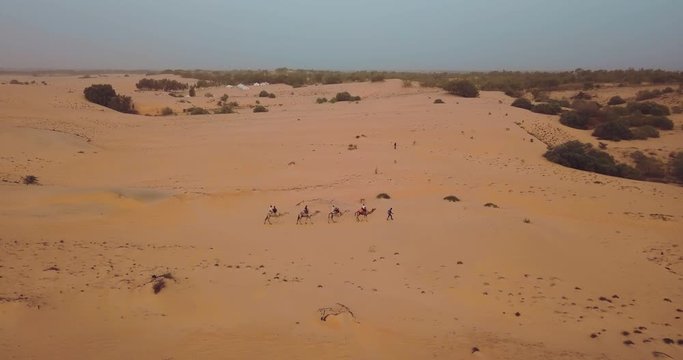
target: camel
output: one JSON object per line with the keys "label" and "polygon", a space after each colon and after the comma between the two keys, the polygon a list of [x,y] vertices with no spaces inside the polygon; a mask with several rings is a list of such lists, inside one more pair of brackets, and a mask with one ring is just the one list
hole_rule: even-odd
{"label": "camel", "polygon": [[373,213],[376,209],[377,208],[373,208],[369,211],[356,210],[355,215],[357,221],[361,221],[360,218],[362,216],[366,222],[367,220],[367,216]]}
{"label": "camel", "polygon": [[349,210],[342,210],[344,211],[334,212],[332,211],[328,213],[328,223],[333,222],[333,223],[335,222],[334,217],[340,217],[345,213],[349,212]]}
{"label": "camel", "polygon": [[[321,212],[318,210],[314,211],[316,212],[310,213],[300,212],[297,217],[297,221],[296,224],[308,223],[310,221],[312,225],[312,217],[316,215]],[[304,222],[301,221],[304,220]]]}
{"label": "camel", "polygon": [[276,218],[288,214],[288,212],[281,212],[273,213],[273,212],[269,210],[264,220],[264,224],[269,223],[267,224],[272,224],[270,220],[272,218]]}

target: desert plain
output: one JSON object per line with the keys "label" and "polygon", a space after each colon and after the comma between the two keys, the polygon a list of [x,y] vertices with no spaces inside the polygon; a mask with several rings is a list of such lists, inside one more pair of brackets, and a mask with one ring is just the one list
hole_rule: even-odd
{"label": "desert plain", "polygon": [[[200,89],[190,104],[210,107],[222,93],[240,104],[236,114],[154,116],[165,106],[179,113],[190,105],[161,91],[136,91],[135,84],[143,75],[108,74],[97,77],[0,75],[0,100],[0,359],[549,359],[683,359],[683,186],[624,179],[566,168],[543,159],[547,146],[573,139],[599,144],[589,133],[561,126],[556,116],[541,115],[509,106],[513,99],[500,92],[485,92],[473,99],[454,97],[437,88],[405,87],[401,80],[299,87],[275,84],[244,90],[220,87]],[[633,147],[661,156],[683,149],[683,115],[671,115],[676,128],[655,139],[610,143],[609,150],[617,158]],[[85,101],[82,89],[98,82],[112,84],[119,93],[131,96],[141,115],[122,114]],[[342,90],[362,97],[362,101],[316,104],[317,97],[331,97]],[[639,87],[606,88],[595,91],[597,97],[633,96]],[[375,211],[362,222],[353,218],[362,201]],[[297,215],[305,205],[315,214],[307,224],[296,224]],[[333,203],[345,213],[331,222],[326,218]],[[276,205],[282,214],[263,224],[269,206]],[[249,107],[258,101],[269,108],[268,113],[253,113]],[[39,185],[23,185],[20,180],[29,174],[38,177]],[[263,88],[277,95],[274,99],[256,97]],[[37,81],[35,85],[9,85],[10,80]],[[388,208],[394,209],[394,221],[386,220]],[[450,194],[460,201],[444,201]]]}

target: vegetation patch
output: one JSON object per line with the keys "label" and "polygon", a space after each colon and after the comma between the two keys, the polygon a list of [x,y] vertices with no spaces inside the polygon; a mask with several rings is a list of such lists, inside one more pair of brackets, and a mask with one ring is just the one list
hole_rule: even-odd
{"label": "vegetation patch", "polygon": [[265,106],[261,105],[257,105],[253,108],[253,112],[256,113],[262,113],[270,111]]}
{"label": "vegetation patch", "polygon": [[446,196],[442,199],[451,202],[459,202],[460,200],[457,196],[453,195],[450,195]]}
{"label": "vegetation patch", "polygon": [[37,177],[33,175],[27,175],[22,178],[22,183],[26,185],[39,185],[39,181]]}
{"label": "vegetation patch", "polygon": [[433,103],[436,104],[444,104],[445,102],[441,99],[435,99]]}
{"label": "vegetation patch", "polygon": [[149,78],[144,78],[136,83],[136,87],[141,90],[156,90],[171,91],[184,90],[188,88],[188,85],[175,80],[167,79],[162,79],[158,80]]}
{"label": "vegetation patch", "polygon": [[340,92],[336,94],[334,98],[335,102],[350,101],[360,101],[362,97],[358,96],[352,96],[349,92],[343,91],[345,92]]}
{"label": "vegetation patch", "polygon": [[531,101],[525,98],[520,98],[515,99],[512,103],[511,106],[520,108],[528,110],[530,110],[534,107]]}
{"label": "vegetation patch", "polygon": [[119,112],[133,114],[138,114],[134,107],[131,97],[123,95],[118,95],[110,84],[97,84],[84,88],[84,97],[89,101],[109,108]]}
{"label": "vegetation patch", "polygon": [[548,150],[544,155],[548,160],[564,166],[576,169],[598,173],[606,175],[639,179],[638,171],[629,165],[617,163],[612,156],[605,152],[594,148],[592,144],[575,141],[570,141]]}
{"label": "vegetation patch", "polygon": [[452,81],[448,81],[443,87],[444,90],[451,94],[467,98],[475,98],[479,96],[479,91],[475,85],[471,81],[467,80],[456,80]]}
{"label": "vegetation patch", "polygon": [[380,193],[375,197],[378,199],[391,199],[390,195],[386,193]]}

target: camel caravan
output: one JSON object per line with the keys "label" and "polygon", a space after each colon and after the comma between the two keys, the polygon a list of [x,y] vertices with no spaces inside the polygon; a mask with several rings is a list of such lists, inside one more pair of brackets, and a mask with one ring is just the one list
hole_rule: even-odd
{"label": "camel caravan", "polygon": [[[313,224],[313,218],[322,212],[320,210],[310,211],[307,204],[297,215],[296,225],[309,224]],[[374,213],[378,209],[374,208],[369,210],[363,202],[361,208],[354,212],[354,216],[357,222],[368,221],[368,216]],[[345,214],[350,212],[350,210],[341,210],[333,204],[327,215],[327,223],[334,223]],[[285,212],[280,212],[274,205],[270,205],[267,213],[264,219],[264,224],[268,224],[272,225],[271,218],[279,218],[289,213]],[[393,208],[389,208],[387,211],[387,220],[393,220]]]}

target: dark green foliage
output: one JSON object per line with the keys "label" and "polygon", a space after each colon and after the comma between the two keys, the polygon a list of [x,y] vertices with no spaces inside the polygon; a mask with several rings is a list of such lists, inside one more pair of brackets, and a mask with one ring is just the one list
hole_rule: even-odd
{"label": "dark green foliage", "polygon": [[656,90],[642,90],[637,92],[636,95],[636,101],[641,101],[646,100],[653,99],[660,96],[662,93],[662,91],[658,89],[654,89]]}
{"label": "dark green foliage", "polygon": [[321,98],[317,98],[316,101],[317,104],[320,104],[328,102],[328,99],[325,97]]}
{"label": "dark green foliage", "polygon": [[561,108],[557,103],[542,103],[534,105],[531,109],[531,111],[536,113],[552,115],[556,115],[560,113],[562,109]]}
{"label": "dark green foliage", "polygon": [[533,108],[533,104],[528,99],[520,97],[514,100],[511,105],[512,106],[528,110],[530,110]]}
{"label": "dark green foliage", "polygon": [[453,195],[450,195],[443,198],[443,199],[450,202],[457,202],[461,200],[458,197]]}
{"label": "dark green foliage", "polygon": [[84,89],[84,95],[87,100],[96,104],[104,106],[108,104],[110,99],[116,96],[116,92],[110,84],[97,84],[88,87]]}
{"label": "dark green foliage", "polygon": [[479,96],[479,91],[476,87],[471,81],[467,80],[456,80],[454,81],[450,81],[443,86],[443,89],[451,94],[463,97],[470,98],[474,98]]}
{"label": "dark green foliage", "polygon": [[571,99],[576,100],[590,100],[592,99],[592,95],[582,91],[571,97]]}
{"label": "dark green foliage", "polygon": [[190,115],[204,115],[209,114],[211,113],[207,110],[203,108],[199,107],[192,107],[190,108],[182,110]]}
{"label": "dark green foliage", "polygon": [[556,104],[561,107],[565,107],[567,108],[571,107],[571,105],[568,100],[564,99],[556,100],[558,99],[550,99],[546,102],[553,104]]}
{"label": "dark green foliage", "polygon": [[614,96],[609,99],[607,104],[611,106],[623,104],[627,102],[622,98],[619,96]]}
{"label": "dark green foliage", "polygon": [[380,193],[375,197],[378,199],[390,199],[391,197],[386,193]]}
{"label": "dark green foliage", "polygon": [[258,96],[261,97],[269,97],[270,95],[270,93],[268,91],[264,90],[262,90],[259,94]]}
{"label": "dark green foliage", "polygon": [[266,112],[270,111],[265,106],[261,105],[258,105],[254,107],[253,110],[254,113]]}
{"label": "dark green foliage", "polygon": [[159,80],[147,78],[142,78],[136,85],[137,88],[143,90],[161,90],[165,91],[184,90],[188,88],[188,84],[181,83],[175,80],[167,79],[163,79]]}
{"label": "dark green foliage", "polygon": [[26,185],[38,185],[39,183],[38,179],[36,176],[32,175],[27,175],[22,178],[22,183]]}
{"label": "dark green foliage", "polygon": [[337,93],[334,99],[336,100],[334,101],[358,101],[362,99],[358,96],[353,96],[348,92],[339,92],[341,93]]}
{"label": "dark green foliage", "polygon": [[631,113],[638,112],[642,113],[642,114],[659,116],[670,115],[670,111],[668,107],[654,102],[646,102],[648,101],[639,103],[635,102],[628,103],[627,108]]}
{"label": "dark green foliage", "polygon": [[598,125],[593,132],[592,135],[600,139],[616,141],[623,140],[628,140],[634,138],[632,133],[625,122],[618,120],[613,120]]}
{"label": "dark green foliage", "polygon": [[670,170],[672,175],[678,179],[678,180],[683,181],[683,152],[678,152],[678,153],[674,155],[671,159],[669,164]]}
{"label": "dark green foliage", "polygon": [[112,109],[120,112],[133,114],[137,113],[132,102],[131,97],[123,95],[117,95],[112,86],[108,84],[95,84],[84,89],[84,96],[89,101]]}
{"label": "dark green foliage", "polygon": [[435,99],[433,103],[436,104],[444,104],[445,102],[441,99]]}
{"label": "dark green foliage", "polygon": [[672,130],[674,126],[673,121],[668,118],[664,116],[650,116],[644,115],[638,113],[619,118],[619,119],[628,125],[628,126],[633,127],[649,125],[662,130]]}
{"label": "dark green foliage", "polygon": [[215,114],[230,114],[235,113],[235,109],[234,111],[235,106],[233,106],[230,104],[223,104],[221,107],[215,110],[214,111]]}
{"label": "dark green foliage", "polygon": [[123,95],[117,95],[111,98],[110,97],[108,104],[105,106],[119,112],[132,114],[136,114],[137,112],[134,107],[131,97]]}
{"label": "dark green foliage", "polygon": [[189,89],[189,96],[191,97],[195,97],[196,95],[196,91],[194,86],[191,86]]}
{"label": "dark green foliage", "polygon": [[384,75],[380,73],[375,73],[377,74],[374,74],[370,77],[370,81],[373,82],[381,82],[385,81],[385,77]]}
{"label": "dark green foliage", "polygon": [[612,176],[620,176],[630,172],[628,166],[623,164],[618,165],[612,156],[605,152],[596,149],[589,143],[584,143],[574,140],[565,143],[547,151],[544,155],[547,159],[561,165],[581,170],[589,171]]}
{"label": "dark green foliage", "polygon": [[632,133],[634,139],[638,139],[657,138],[660,136],[659,132],[655,127],[648,125],[636,127],[630,129]]}
{"label": "dark green foliage", "polygon": [[598,103],[594,101],[580,100],[576,100],[572,102],[570,107],[579,113],[588,117],[593,117],[598,116],[601,107]]}
{"label": "dark green foliage", "polygon": [[587,115],[574,111],[564,112],[560,117],[560,123],[566,126],[578,129],[588,129],[589,122],[589,118]]}
{"label": "dark green foliage", "polygon": [[644,177],[651,178],[662,178],[666,176],[665,164],[661,161],[653,157],[649,157],[640,151],[637,151],[631,154],[631,158],[635,161],[636,165],[635,167]]}
{"label": "dark green foliage", "polygon": [[173,110],[169,107],[165,107],[161,109],[160,114],[160,115],[165,116],[173,115],[175,114]]}

